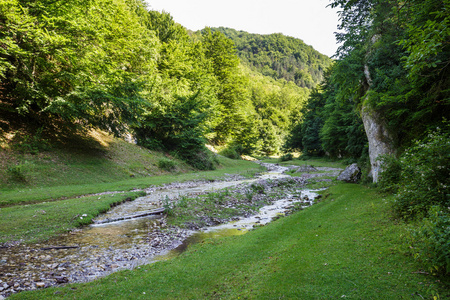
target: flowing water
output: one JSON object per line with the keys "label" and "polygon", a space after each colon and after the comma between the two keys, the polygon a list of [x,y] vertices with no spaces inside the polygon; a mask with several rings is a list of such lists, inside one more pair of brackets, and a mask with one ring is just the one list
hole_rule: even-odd
{"label": "flowing water", "polygon": [[305,206],[311,205],[313,201],[300,199],[314,199],[314,192],[304,190],[299,200],[289,198],[278,201],[261,209],[258,214],[229,223],[207,228],[197,232],[176,228],[171,228],[161,231],[166,225],[160,214],[150,214],[144,217],[134,218],[133,216],[145,214],[161,207],[162,199],[217,190],[263,179],[275,179],[289,176],[282,174],[287,168],[270,165],[270,171],[257,178],[252,179],[194,184],[180,184],[164,188],[147,190],[147,195],[131,202],[127,202],[114,208],[95,219],[92,225],[55,238],[45,243],[26,246],[18,246],[7,249],[0,249],[0,295],[6,296],[14,292],[50,286],[63,283],[88,281],[121,269],[133,268],[139,265],[172,257],[183,251],[190,244],[202,241],[207,238],[243,234],[257,225],[269,223],[276,215],[284,212],[296,201],[303,201]]}

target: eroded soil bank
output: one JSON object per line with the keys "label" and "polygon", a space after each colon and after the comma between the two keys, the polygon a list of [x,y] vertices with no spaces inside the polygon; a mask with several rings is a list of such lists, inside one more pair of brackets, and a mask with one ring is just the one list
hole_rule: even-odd
{"label": "eroded soil bank", "polygon": [[[300,177],[291,177],[282,173],[290,168],[267,164],[268,172],[254,179],[231,178],[230,180],[217,182],[196,182],[178,183],[146,190],[147,195],[114,208],[107,213],[98,217],[93,225],[73,231],[43,244],[23,245],[0,249],[0,295],[5,296],[17,292],[72,282],[88,281],[121,269],[130,269],[157,260],[169,258],[184,250],[188,244],[210,237],[227,235],[240,234],[271,221],[276,216],[295,209],[302,209],[312,204],[314,195],[303,189],[310,174]],[[180,202],[208,201],[208,198],[216,211],[229,210],[231,214],[224,216],[213,211],[208,214],[201,209],[182,224],[173,225],[173,219],[177,213],[185,213],[196,211],[191,206],[181,207]],[[114,221],[163,207],[170,210],[172,214],[159,214]]]}

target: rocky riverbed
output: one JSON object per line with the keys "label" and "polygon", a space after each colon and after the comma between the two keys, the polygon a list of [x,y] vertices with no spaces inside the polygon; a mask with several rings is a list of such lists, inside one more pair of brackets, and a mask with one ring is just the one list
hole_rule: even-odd
{"label": "rocky riverbed", "polygon": [[[78,229],[43,244],[28,245],[16,245],[0,249],[0,298],[17,292],[68,283],[88,281],[121,269],[130,269],[160,259],[171,250],[181,246],[184,240],[196,232],[211,231],[212,227],[231,222],[228,226],[247,230],[268,222],[274,217],[296,207],[303,208],[312,204],[311,195],[307,196],[303,190],[308,176],[300,177],[291,177],[281,174],[289,168],[269,165],[272,170],[256,179],[233,178],[229,180],[218,182],[195,182],[177,183],[160,187],[152,187],[146,190],[147,195],[114,208],[110,211],[94,220],[97,224],[82,229]],[[122,216],[163,207],[172,211],[140,218],[113,222]],[[180,198],[189,203],[210,200],[207,205],[213,205],[215,212],[208,213],[199,206],[197,210],[187,207],[180,207]],[[192,218],[181,223],[175,222],[177,214],[187,211],[195,211]],[[218,213],[226,211],[225,216]]]}

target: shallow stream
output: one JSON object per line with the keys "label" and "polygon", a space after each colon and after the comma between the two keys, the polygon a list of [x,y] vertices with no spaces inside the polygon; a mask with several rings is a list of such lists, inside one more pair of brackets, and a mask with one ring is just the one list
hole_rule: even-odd
{"label": "shallow stream", "polygon": [[114,208],[95,219],[93,225],[66,234],[42,244],[0,249],[0,295],[6,296],[19,291],[40,288],[70,282],[88,281],[121,269],[128,269],[155,261],[169,258],[183,251],[190,244],[202,241],[207,238],[242,234],[250,230],[256,225],[269,223],[277,214],[283,213],[295,202],[302,201],[305,207],[311,205],[315,196],[313,191],[302,190],[301,197],[292,198],[288,196],[260,209],[257,215],[213,227],[204,228],[197,232],[176,228],[168,228],[160,214],[136,218],[129,217],[161,208],[162,199],[217,190],[263,179],[276,179],[290,176],[282,174],[287,168],[276,166],[269,166],[269,171],[258,178],[195,184],[191,183],[172,185],[165,188],[147,190],[147,195],[131,202],[127,202]]}

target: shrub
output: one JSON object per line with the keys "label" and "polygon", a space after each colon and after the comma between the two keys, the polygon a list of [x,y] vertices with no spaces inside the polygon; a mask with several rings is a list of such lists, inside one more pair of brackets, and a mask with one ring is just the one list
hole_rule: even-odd
{"label": "shrub", "polygon": [[174,216],[174,202],[173,204],[167,195],[163,201],[164,213],[168,216]]}
{"label": "shrub", "polygon": [[232,159],[241,159],[241,153],[239,152],[239,148],[234,146],[229,146],[220,152],[219,154]]}
{"label": "shrub", "polygon": [[430,216],[424,220],[422,225],[417,229],[413,230],[412,236],[413,252],[415,258],[419,260],[427,266],[430,272],[436,275],[449,274],[450,272],[450,213],[448,208],[443,209],[438,206],[434,206],[430,211]]}
{"label": "shrub", "polygon": [[22,183],[27,181],[26,177],[26,173],[29,167],[30,163],[28,161],[24,161],[26,162],[14,165],[9,165],[7,168],[7,174],[10,180],[14,182],[22,182]]}
{"label": "shrub", "polygon": [[158,167],[161,169],[168,171],[173,171],[176,167],[176,162],[170,159],[166,158],[163,158],[158,161]]}
{"label": "shrub", "polygon": [[49,140],[42,137],[42,134],[43,128],[39,128],[33,136],[27,135],[23,136],[22,140],[15,146],[17,150],[23,153],[29,153],[35,155],[43,151],[47,151],[51,149],[51,146]]}
{"label": "shrub", "polygon": [[288,153],[280,157],[280,160],[283,161],[289,161],[293,160],[294,157],[293,157],[292,153]]}
{"label": "shrub", "polygon": [[188,163],[193,167],[199,170],[214,170],[219,163],[217,157],[205,147],[201,148],[195,149],[183,152],[178,152],[177,155]]}
{"label": "shrub", "polygon": [[381,163],[383,167],[380,173],[378,181],[378,187],[382,192],[386,192],[395,193],[398,191],[398,185],[400,181],[401,175],[402,166],[399,159],[392,155],[383,155],[377,158]]}
{"label": "shrub", "polygon": [[395,213],[399,216],[408,219],[408,218],[423,217],[427,216],[428,210],[433,206],[450,207],[449,191],[450,181],[450,136],[448,132],[444,132],[438,129],[436,132],[429,134],[425,140],[416,142],[414,146],[406,150],[400,159],[400,164],[401,168],[400,177],[401,177],[393,208]]}

